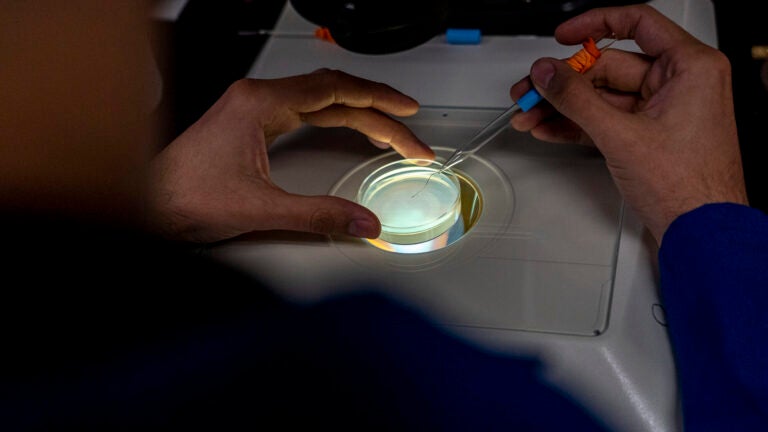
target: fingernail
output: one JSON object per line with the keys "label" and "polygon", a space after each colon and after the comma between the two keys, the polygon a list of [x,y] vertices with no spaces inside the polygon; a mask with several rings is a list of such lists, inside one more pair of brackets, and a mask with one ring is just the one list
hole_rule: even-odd
{"label": "fingernail", "polygon": [[551,62],[547,61],[540,61],[535,63],[532,67],[531,72],[531,78],[534,83],[541,87],[546,89],[555,73],[555,67]]}
{"label": "fingernail", "polygon": [[347,233],[352,236],[364,238],[376,238],[378,235],[378,226],[374,223],[369,220],[365,219],[356,219],[349,223],[347,229]]}

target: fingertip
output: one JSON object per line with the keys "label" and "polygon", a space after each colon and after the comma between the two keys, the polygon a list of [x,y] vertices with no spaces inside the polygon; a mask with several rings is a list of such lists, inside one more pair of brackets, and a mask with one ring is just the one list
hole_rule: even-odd
{"label": "fingertip", "polygon": [[550,59],[545,58],[538,60],[532,65],[530,75],[531,79],[536,86],[543,89],[547,89],[556,72],[557,68],[553,61]]}
{"label": "fingertip", "polygon": [[412,159],[419,159],[434,160],[436,156],[434,152],[430,147],[422,143],[405,152],[401,153],[404,157]]}
{"label": "fingertip", "polygon": [[418,112],[420,108],[420,106],[419,102],[415,99],[409,96],[405,95],[409,100],[411,104],[411,106],[410,108],[414,114]]}
{"label": "fingertip", "polygon": [[393,149],[406,158],[415,159],[425,159],[434,160],[435,154],[431,148],[412,133],[409,130],[405,135],[392,140],[390,143]]}
{"label": "fingertip", "polygon": [[418,112],[420,108],[420,104],[416,100],[405,94],[401,94],[402,96],[402,102],[399,106],[392,110],[392,114],[403,117],[406,117],[414,115]]}
{"label": "fingertip", "polygon": [[345,221],[340,225],[341,230],[337,233],[362,238],[376,239],[380,234],[381,230],[381,225],[377,216],[369,209],[356,202],[344,200],[338,202],[344,207]]}
{"label": "fingertip", "polygon": [[556,114],[554,108],[548,103],[541,103],[526,112],[519,111],[511,118],[510,123],[511,127],[516,130],[522,132],[528,132],[541,123]]}
{"label": "fingertip", "polygon": [[566,62],[548,58],[539,60],[532,65],[531,72],[531,78],[538,91],[556,111],[579,125],[585,130],[592,132],[594,128],[604,124],[603,117],[610,115],[615,111],[597,91],[592,81],[575,71]]}
{"label": "fingertip", "polygon": [[529,78],[527,77],[515,83],[511,86],[509,92],[510,98],[514,101],[516,101],[532,88],[532,86]]}
{"label": "fingertip", "polygon": [[356,237],[362,238],[375,239],[380,235],[381,228],[380,223],[376,220],[372,220],[368,218],[358,218],[353,220],[347,225],[346,234]]}
{"label": "fingertip", "polygon": [[376,215],[369,209],[356,202],[337,197],[315,197],[312,201],[316,202],[315,206],[323,206],[315,213],[325,213],[333,218],[334,222],[327,225],[317,232],[329,234],[340,234],[363,238],[377,238],[381,230],[381,225]]}
{"label": "fingertip", "polygon": [[421,148],[421,150],[422,154],[418,157],[421,159],[434,160],[436,156],[435,152],[428,146],[424,144]]}
{"label": "fingertip", "polygon": [[528,132],[531,128],[531,121],[529,121],[530,115],[527,113],[522,113],[522,112],[513,116],[510,121],[510,126],[514,129],[520,132]]}

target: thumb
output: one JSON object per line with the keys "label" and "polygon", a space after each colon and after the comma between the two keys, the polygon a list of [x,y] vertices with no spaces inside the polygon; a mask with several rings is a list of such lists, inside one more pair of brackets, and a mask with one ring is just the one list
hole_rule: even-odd
{"label": "thumb", "polygon": [[379,236],[381,228],[378,218],[368,209],[358,204],[342,198],[330,196],[305,196],[285,193],[277,202],[273,202],[274,207],[271,212],[274,217],[272,224],[275,229],[282,229],[323,234],[343,234],[365,238],[375,238]]}
{"label": "thumb", "polygon": [[536,89],[557,111],[577,124],[589,135],[594,138],[593,132],[598,132],[605,122],[606,116],[611,115],[615,110],[598,94],[590,81],[574,70],[564,61],[548,58],[538,59],[532,66],[530,76]]}

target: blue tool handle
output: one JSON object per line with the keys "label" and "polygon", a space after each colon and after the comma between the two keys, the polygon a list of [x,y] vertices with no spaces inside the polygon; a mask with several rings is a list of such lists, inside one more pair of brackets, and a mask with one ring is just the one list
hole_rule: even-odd
{"label": "blue tool handle", "polygon": [[521,97],[518,99],[517,104],[522,110],[524,112],[528,111],[542,100],[544,99],[535,89],[531,89]]}
{"label": "blue tool handle", "polygon": [[471,44],[473,45],[481,43],[482,35],[480,29],[472,29],[448,28],[445,33],[446,41],[450,44]]}

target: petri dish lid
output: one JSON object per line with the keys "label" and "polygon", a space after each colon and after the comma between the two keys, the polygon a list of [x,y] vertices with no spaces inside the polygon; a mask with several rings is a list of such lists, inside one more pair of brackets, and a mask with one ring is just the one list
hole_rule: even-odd
{"label": "petri dish lid", "polygon": [[357,201],[378,216],[382,226],[381,239],[397,244],[410,244],[423,242],[439,236],[451,228],[461,214],[459,179],[451,170],[441,170],[442,164],[434,161],[418,159],[404,159],[387,164],[372,172],[362,183],[358,192]]}

